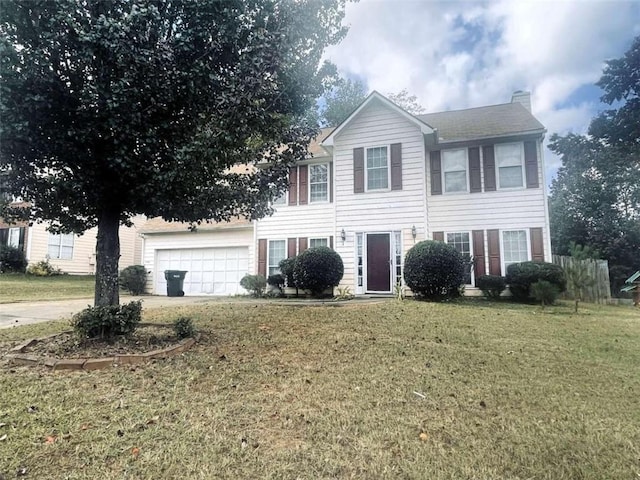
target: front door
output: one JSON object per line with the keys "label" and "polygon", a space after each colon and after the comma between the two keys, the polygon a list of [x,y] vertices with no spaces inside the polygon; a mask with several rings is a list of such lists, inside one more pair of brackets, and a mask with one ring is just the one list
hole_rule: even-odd
{"label": "front door", "polygon": [[376,292],[391,292],[391,286],[390,233],[377,233],[375,234],[367,234],[366,239],[366,252],[367,280],[366,285],[367,291]]}

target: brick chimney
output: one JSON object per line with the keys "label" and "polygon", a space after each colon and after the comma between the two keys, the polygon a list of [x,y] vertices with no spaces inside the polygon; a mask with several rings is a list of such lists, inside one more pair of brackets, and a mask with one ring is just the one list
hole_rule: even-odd
{"label": "brick chimney", "polygon": [[532,111],[531,106],[531,97],[530,92],[527,92],[519,90],[512,93],[511,103],[520,103],[530,112]]}

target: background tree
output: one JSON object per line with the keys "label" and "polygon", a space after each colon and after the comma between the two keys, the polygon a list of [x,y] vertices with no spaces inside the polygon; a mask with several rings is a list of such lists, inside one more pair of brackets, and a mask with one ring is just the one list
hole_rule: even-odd
{"label": "background tree", "polygon": [[410,93],[405,89],[404,89],[397,93],[388,93],[387,98],[397,105],[413,115],[418,115],[424,113],[424,107],[418,103],[417,96],[408,94]]}
{"label": "background tree", "polygon": [[324,106],[320,108],[320,119],[323,124],[327,126],[337,127],[344,120],[362,103],[367,96],[368,92],[366,85],[361,81],[341,78],[337,78],[334,87],[324,95]]}
{"label": "background tree", "polygon": [[[317,130],[302,118],[323,91],[331,68],[319,64],[325,47],[338,42],[346,34],[341,22],[344,15],[344,0],[225,0],[192,0],[188,2],[169,0],[62,0],[39,2],[17,0],[3,3],[0,13],[0,171],[9,170],[9,191],[33,203],[30,212],[4,211],[4,215],[20,215],[53,222],[52,231],[80,233],[98,226],[95,305],[119,304],[118,290],[119,226],[138,213],[186,222],[223,221],[241,215],[256,219],[269,213],[268,200],[284,192],[288,165],[306,156],[307,145]],[[231,174],[228,167],[244,162],[265,164],[264,168]]]}
{"label": "background tree", "polygon": [[617,294],[621,285],[630,274],[640,268],[640,234],[640,103],[638,96],[640,89],[640,37],[637,37],[623,58],[606,62],[603,75],[598,83],[606,92],[600,99],[609,104],[616,103],[617,108],[603,112],[591,121],[588,135],[569,134],[564,136],[552,135],[549,148],[561,156],[562,166],[552,184],[550,201],[552,246],[556,253],[565,255],[570,253],[571,242],[596,249],[608,260],[613,294]]}

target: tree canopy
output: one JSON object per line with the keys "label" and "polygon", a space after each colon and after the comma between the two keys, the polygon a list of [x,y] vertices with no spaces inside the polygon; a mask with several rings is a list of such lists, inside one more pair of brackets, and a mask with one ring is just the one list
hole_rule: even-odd
{"label": "tree canopy", "polygon": [[[7,170],[10,192],[31,202],[30,218],[52,221],[54,230],[79,233],[98,225],[96,304],[117,303],[118,225],[138,214],[188,222],[223,221],[238,215],[256,219],[269,213],[268,200],[284,192],[288,165],[305,157],[309,141],[316,133],[316,126],[304,121],[305,114],[324,91],[327,77],[335,70],[320,61],[325,47],[343,38],[344,0],[225,0],[193,0],[188,2],[172,0],[58,0],[45,2],[17,1],[4,3],[0,12],[0,170]],[[230,168],[242,162],[262,166],[242,173]]]}
{"label": "tree canopy", "polygon": [[596,249],[609,261],[613,292],[617,292],[620,283],[629,274],[640,268],[640,174],[640,105],[638,97],[640,90],[640,36],[623,58],[607,61],[604,73],[598,84],[605,92],[601,99],[605,103],[616,104],[617,108],[604,111],[592,120],[588,135],[568,134],[564,136],[552,135],[549,148],[562,157],[562,165],[551,187],[550,210],[552,245],[555,253],[568,254],[572,242]]}
{"label": "tree canopy", "polygon": [[343,121],[366,99],[368,92],[366,85],[362,81],[342,78],[338,78],[335,83],[332,89],[325,94],[324,99],[324,105],[320,110],[320,119],[323,124],[329,126],[336,127]]}

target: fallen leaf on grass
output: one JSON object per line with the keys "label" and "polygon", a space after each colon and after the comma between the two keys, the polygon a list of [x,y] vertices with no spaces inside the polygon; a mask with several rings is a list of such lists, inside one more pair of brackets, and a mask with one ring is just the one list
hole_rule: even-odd
{"label": "fallen leaf on grass", "polygon": [[81,430],[86,430],[90,427],[89,426],[88,424],[84,424],[82,425],[81,426]]}
{"label": "fallen leaf on grass", "polygon": [[132,450],[132,454],[134,458],[137,458],[139,456],[140,450],[138,447],[133,447]]}
{"label": "fallen leaf on grass", "polygon": [[159,420],[159,416],[154,416],[156,417],[153,417],[146,422],[148,426],[149,425],[156,424]]}
{"label": "fallen leaf on grass", "polygon": [[7,436],[9,435],[5,434],[1,436],[0,437],[0,441],[3,441],[7,439],[9,437]]}
{"label": "fallen leaf on grass", "polygon": [[44,443],[47,444],[51,444],[55,443],[56,439],[56,436],[47,436]]}
{"label": "fallen leaf on grass", "polygon": [[428,440],[428,434],[424,432],[421,432],[419,436],[419,439],[424,442]]}

